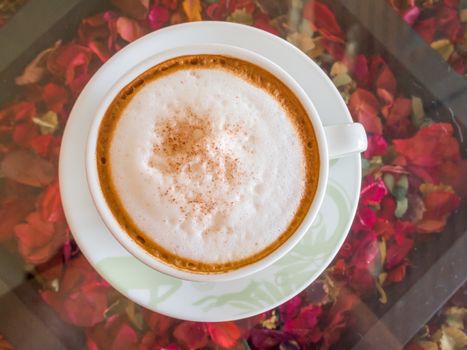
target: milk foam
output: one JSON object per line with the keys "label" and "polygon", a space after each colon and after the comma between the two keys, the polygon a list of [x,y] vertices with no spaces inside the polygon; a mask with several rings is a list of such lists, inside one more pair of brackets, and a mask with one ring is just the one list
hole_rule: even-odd
{"label": "milk foam", "polygon": [[236,261],[260,252],[276,240],[287,229],[297,210],[304,192],[305,172],[304,165],[305,157],[297,131],[281,105],[267,92],[231,72],[214,68],[180,70],[146,84],[131,100],[123,111],[116,127],[110,149],[110,165],[116,191],[128,213],[138,227],[150,238],[170,252],[184,258],[210,263],[222,263]]}

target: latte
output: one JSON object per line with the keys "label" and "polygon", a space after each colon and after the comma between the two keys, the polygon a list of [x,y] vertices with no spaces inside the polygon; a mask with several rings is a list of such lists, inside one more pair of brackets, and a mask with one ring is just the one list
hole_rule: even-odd
{"label": "latte", "polygon": [[114,216],[130,237],[157,259],[177,268],[197,273],[221,273],[256,262],[272,252],[287,240],[299,226],[312,203],[317,186],[319,170],[319,152],[312,125],[302,105],[289,88],[271,74],[256,65],[230,57],[214,55],[180,56],[162,63],[145,72],[121,90],[109,107],[100,126],[97,144],[97,163],[100,185],[106,201]]}

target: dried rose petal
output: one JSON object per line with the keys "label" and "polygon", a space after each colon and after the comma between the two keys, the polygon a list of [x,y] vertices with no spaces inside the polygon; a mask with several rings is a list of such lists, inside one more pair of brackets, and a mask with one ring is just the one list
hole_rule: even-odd
{"label": "dried rose petal", "polygon": [[385,154],[388,147],[388,145],[386,141],[382,135],[376,134],[369,137],[368,138],[368,147],[366,151],[364,153],[364,157],[368,159],[370,159],[375,156],[381,156]]}
{"label": "dried rose petal", "polygon": [[380,134],[382,133],[382,125],[381,120],[378,116],[378,114],[380,107],[379,103],[375,96],[369,91],[364,89],[359,88],[351,95],[349,103],[349,108],[352,115],[355,121],[362,123],[365,128],[366,132]]}
{"label": "dried rose petal", "polygon": [[411,99],[406,98],[402,97],[397,97],[392,105],[389,109],[389,114],[386,118],[387,123],[386,124],[387,134],[401,138],[409,136],[412,130],[412,123],[410,118],[412,113],[412,103]]}
{"label": "dried rose petal", "polygon": [[25,120],[29,120],[37,114],[36,108],[34,103],[30,102],[23,101],[21,102],[15,103],[4,107],[0,112],[0,120],[5,120],[3,119],[21,121]]}
{"label": "dried rose petal", "polygon": [[86,345],[91,350],[111,349],[122,350],[135,350],[140,349],[139,345],[140,345],[139,337],[136,331],[131,327],[128,319],[122,315],[115,315],[105,319],[105,321],[98,324],[91,328],[86,328]]}
{"label": "dried rose petal", "polygon": [[413,26],[413,25],[418,18],[421,12],[420,8],[417,6],[413,6],[415,7],[412,7],[403,12],[402,15],[403,20],[411,26]]}
{"label": "dried rose petal", "polygon": [[379,253],[379,249],[378,242],[376,234],[372,232],[367,234],[361,241],[354,253],[351,260],[353,265],[358,269],[368,269],[370,265],[374,262]]}
{"label": "dried rose petal", "polygon": [[[104,313],[108,306],[108,298],[116,296],[114,291],[109,287],[108,283],[101,279],[85,259],[81,254],[79,257],[70,261],[65,267],[64,273],[59,286],[58,293],[50,290],[42,291],[41,295],[45,302],[54,308],[64,320],[80,326],[92,326],[104,320]],[[112,334],[112,340],[115,340],[115,334]]]}
{"label": "dried rose petal", "polygon": [[362,184],[362,188],[360,196],[360,205],[376,205],[380,203],[384,197],[388,192],[388,191],[384,182],[382,179],[376,179],[370,176],[365,178]]}
{"label": "dried rose petal", "polygon": [[321,330],[314,330],[318,323],[318,318],[322,312],[321,306],[309,305],[301,309],[299,313],[296,318],[286,320],[284,324],[284,331],[288,332],[293,335],[302,346],[306,347],[310,345],[319,341],[321,337]]}
{"label": "dried rose petal", "polygon": [[374,80],[374,85],[378,95],[386,105],[391,104],[394,98],[396,90],[397,83],[394,75],[382,57],[378,55],[371,57],[370,64],[370,71],[372,76]]}
{"label": "dried rose petal", "polygon": [[456,161],[460,159],[459,146],[458,142],[453,136],[453,128],[451,124],[443,123],[436,123],[420,129],[415,136],[409,139],[393,141],[395,150],[406,158],[411,164],[427,167],[432,167],[440,165],[447,160]]}
{"label": "dried rose petal", "polygon": [[43,88],[42,99],[45,104],[47,109],[55,112],[59,114],[64,114],[64,106],[68,103],[69,95],[66,89],[61,86],[54,83],[47,83]]}
{"label": "dried rose petal", "polygon": [[14,227],[25,217],[27,213],[31,212],[34,206],[33,200],[29,196],[25,198],[3,197],[0,201],[0,242],[3,242],[13,237],[14,235]]}
{"label": "dried rose petal", "polygon": [[424,213],[422,221],[417,224],[417,230],[421,233],[430,233],[441,232],[444,228],[447,222],[447,219],[452,212],[460,205],[460,198],[455,194],[449,191],[436,190],[426,194],[424,198],[424,202],[426,210]]}
{"label": "dried rose petal", "polygon": [[404,278],[406,274],[407,268],[409,265],[408,259],[400,263],[400,264],[389,271],[387,276],[386,281],[395,282],[397,283],[402,281]]}
{"label": "dried rose petal", "polygon": [[142,20],[146,18],[149,8],[150,0],[111,0],[112,4],[116,6],[119,9],[125,14],[130,16],[138,20]]}
{"label": "dried rose petal", "polygon": [[24,147],[28,147],[31,145],[31,141],[38,136],[39,132],[37,126],[30,121],[26,122],[22,123],[16,125],[12,134],[13,140],[17,145]]}
{"label": "dried rose petal", "polygon": [[227,17],[228,13],[227,2],[226,0],[219,0],[218,2],[214,2],[207,7],[205,11],[208,18],[214,20],[223,20]]}
{"label": "dried rose petal", "polygon": [[39,205],[42,219],[52,223],[65,220],[61,201],[59,189],[59,184],[57,180],[47,187],[41,196],[39,200]]}
{"label": "dried rose petal", "polygon": [[403,260],[412,249],[414,243],[413,239],[402,236],[400,236],[399,239],[389,243],[387,243],[386,258],[384,266],[387,270],[391,270]]}
{"label": "dried rose petal", "polygon": [[53,135],[47,134],[49,135],[39,135],[34,137],[28,142],[31,148],[39,155],[43,157],[45,157],[48,153],[53,139]]}
{"label": "dried rose petal", "polygon": [[255,328],[251,330],[251,342],[255,349],[265,350],[269,350],[278,349],[281,344],[294,339],[294,337],[290,334],[280,331],[265,329]]}
{"label": "dried rose petal", "polygon": [[436,30],[436,25],[435,18],[431,17],[426,19],[417,21],[417,22],[414,27],[414,30],[423,38],[425,42],[430,43],[433,41]]}
{"label": "dried rose petal", "polygon": [[16,151],[6,155],[0,165],[1,170],[4,176],[5,177],[19,183],[37,187],[41,187],[49,184],[56,176],[56,170],[52,163],[28,151]]}
{"label": "dried rose petal", "polygon": [[313,27],[318,31],[327,39],[331,41],[339,43],[343,43],[344,36],[338,23],[333,12],[329,8],[328,6],[318,1],[313,0],[307,2],[303,8],[303,17],[307,19],[311,22]]}
{"label": "dried rose petal", "polygon": [[20,253],[27,262],[34,264],[44,263],[52,257],[65,242],[65,231],[63,227],[55,226],[51,223],[43,221],[39,213],[35,212],[27,216],[27,223],[16,225],[14,229],[18,242],[18,248]]}
{"label": "dried rose petal", "polygon": [[287,321],[285,320],[291,319],[296,317],[298,313],[302,302],[302,298],[299,296],[295,296],[295,297],[291,299],[285,303],[279,306],[279,312],[282,320]]}
{"label": "dried rose petal", "polygon": [[183,321],[176,327],[173,333],[174,337],[183,345],[188,348],[193,349],[198,349],[202,348],[207,345],[208,338],[208,334],[206,329],[205,324],[201,323],[187,321]]}
{"label": "dried rose petal", "polygon": [[220,346],[224,348],[229,348],[235,346],[238,342],[241,336],[241,330],[235,322],[219,322],[217,323],[207,323],[207,328],[210,336],[213,342]]}
{"label": "dried rose petal", "polygon": [[152,30],[156,30],[162,27],[168,22],[169,18],[169,12],[166,7],[158,6],[153,6],[150,10],[147,19],[149,26]]}
{"label": "dried rose petal", "polygon": [[280,34],[277,28],[271,25],[271,23],[270,19],[267,14],[264,14],[261,12],[254,17],[254,21],[253,26],[266,31],[270,33],[275,35],[279,35]]}
{"label": "dried rose petal", "polygon": [[141,37],[147,33],[147,29],[140,24],[140,23],[135,20],[131,19],[127,17],[122,16],[117,19],[116,24],[116,28],[117,32],[122,39],[128,42],[132,42]]}

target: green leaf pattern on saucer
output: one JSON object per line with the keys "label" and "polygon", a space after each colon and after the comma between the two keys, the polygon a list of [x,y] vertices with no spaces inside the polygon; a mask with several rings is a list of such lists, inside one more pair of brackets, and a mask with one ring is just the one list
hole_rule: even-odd
{"label": "green leaf pattern on saucer", "polygon": [[[273,265],[274,271],[272,278],[262,278],[261,272],[254,275],[246,286],[240,290],[228,293],[218,294],[209,294],[209,283],[194,283],[194,289],[205,289],[205,296],[197,300],[193,301],[192,305],[206,311],[227,306],[237,310],[239,314],[252,312],[257,309],[278,303],[284,298],[305,285],[310,276],[321,267],[328,251],[338,244],[338,241],[350,214],[349,201],[345,192],[337,182],[329,181],[326,196],[331,200],[335,207],[336,226],[330,231],[321,213],[300,243],[288,254]],[[126,293],[131,294],[137,291],[148,298],[147,303],[152,306],[167,302],[178,302],[171,299],[184,282],[157,272],[129,256],[105,258],[96,265],[99,272],[105,275],[115,271],[120,271],[118,284]]]}

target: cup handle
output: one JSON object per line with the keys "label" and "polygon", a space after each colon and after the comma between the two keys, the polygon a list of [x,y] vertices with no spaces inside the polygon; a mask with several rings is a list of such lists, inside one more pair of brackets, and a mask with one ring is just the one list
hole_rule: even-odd
{"label": "cup handle", "polygon": [[328,145],[328,149],[329,159],[333,159],[343,157],[355,153],[359,153],[365,151],[367,148],[367,137],[363,125],[359,123],[350,123],[346,124],[330,125],[324,127],[324,129]]}

